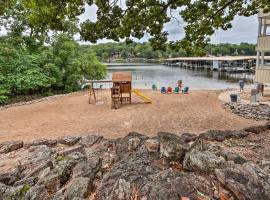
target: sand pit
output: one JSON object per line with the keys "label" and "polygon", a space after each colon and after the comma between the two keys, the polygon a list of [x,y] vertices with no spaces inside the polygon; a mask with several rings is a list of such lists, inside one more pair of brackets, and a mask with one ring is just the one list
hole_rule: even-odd
{"label": "sand pit", "polygon": [[98,105],[89,105],[87,92],[80,92],[67,96],[60,97],[45,101],[28,105],[10,108],[0,111],[0,141],[15,140],[20,140],[27,141],[39,138],[56,138],[60,136],[67,135],[97,134],[105,136],[109,138],[116,138],[125,135],[131,131],[135,131],[149,135],[153,135],[161,131],[171,132],[177,134],[188,132],[198,134],[210,129],[241,129],[248,126],[261,124],[265,123],[252,120],[245,119],[226,111],[222,107],[222,103],[218,98],[219,91],[193,91],[189,94],[185,95],[181,94],[175,94],[165,95],[148,90],[143,90],[143,92],[152,98],[152,104],[145,104],[133,94],[133,104],[123,106],[117,110],[112,110],[110,103],[110,91],[103,91],[98,97],[105,103]]}

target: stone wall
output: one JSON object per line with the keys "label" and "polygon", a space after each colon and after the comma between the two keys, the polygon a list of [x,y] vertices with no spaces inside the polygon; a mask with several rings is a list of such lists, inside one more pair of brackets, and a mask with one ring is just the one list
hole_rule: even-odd
{"label": "stone wall", "polygon": [[[41,139],[25,143],[18,141],[5,142],[0,144],[0,199],[77,200],[89,199],[136,200],[145,200],[214,199],[270,199],[270,162],[260,157],[261,162],[253,162],[248,158],[230,150],[225,144],[234,140],[244,141],[253,134],[257,136],[270,130],[270,124],[258,127],[253,127],[240,131],[209,131],[198,136],[186,133],[180,136],[168,133],[162,132],[151,138],[141,134],[133,132],[122,138],[116,139],[107,139],[96,135],[68,136],[54,140]],[[11,163],[15,164],[12,168]]]}

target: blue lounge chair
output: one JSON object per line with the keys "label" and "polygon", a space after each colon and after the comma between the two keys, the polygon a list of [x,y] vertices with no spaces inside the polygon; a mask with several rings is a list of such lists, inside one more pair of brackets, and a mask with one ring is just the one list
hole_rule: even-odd
{"label": "blue lounge chair", "polygon": [[182,91],[183,94],[188,94],[189,90],[189,87],[185,87]]}
{"label": "blue lounge chair", "polygon": [[161,92],[162,94],[166,94],[167,93],[166,88],[167,87],[161,87]]}

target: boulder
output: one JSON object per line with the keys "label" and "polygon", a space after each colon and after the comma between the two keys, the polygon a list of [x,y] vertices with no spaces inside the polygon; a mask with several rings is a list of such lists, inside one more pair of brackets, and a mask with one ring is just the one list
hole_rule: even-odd
{"label": "boulder", "polygon": [[245,131],[255,133],[255,134],[259,134],[268,130],[270,130],[270,124],[266,123],[268,124],[257,126],[248,127],[244,129]]}
{"label": "boulder", "polygon": [[87,198],[91,191],[92,187],[92,183],[90,179],[85,177],[79,177],[77,178],[72,179],[72,181],[67,185],[64,195],[65,199],[69,200],[73,200],[75,197],[82,198]]}
{"label": "boulder", "polygon": [[131,150],[136,150],[139,145],[140,145],[141,141],[139,138],[130,138],[128,141],[128,149]]}
{"label": "boulder", "polygon": [[57,140],[40,139],[39,139],[35,139],[37,140],[34,140],[24,145],[27,149],[28,148],[32,146],[45,145],[51,147],[55,146],[57,144]]}
{"label": "boulder", "polygon": [[45,200],[50,199],[50,196],[48,192],[47,191],[46,187],[43,185],[38,185],[40,186],[35,186],[30,188],[27,192],[25,196],[25,200]]}
{"label": "boulder", "polygon": [[210,130],[205,133],[202,134],[197,138],[204,139],[212,141],[216,141],[221,142],[227,139],[234,138],[241,138],[246,137],[250,134],[248,132],[240,130],[241,131],[237,131],[225,130],[226,131],[220,130]]}
{"label": "boulder", "polygon": [[195,141],[196,140],[198,136],[196,134],[188,133],[183,133],[180,137],[181,139],[187,143],[192,142],[190,141]]}
{"label": "boulder", "polygon": [[45,145],[41,145],[37,146],[31,146],[28,150],[29,153],[26,156],[23,162],[25,165],[36,164],[40,165],[41,160],[43,162],[44,162],[51,159],[51,156],[55,154],[56,152],[55,150],[50,147],[49,147]]}
{"label": "boulder", "polygon": [[73,178],[78,177],[86,177],[91,179],[89,180],[94,180],[96,173],[101,170],[101,166],[102,164],[101,159],[99,159],[95,162],[83,161],[78,163],[73,169]]}
{"label": "boulder", "polygon": [[223,157],[219,157],[214,154],[214,153],[207,151],[199,151],[195,149],[194,149],[187,153],[184,159],[183,165],[184,169],[188,171],[192,171],[206,173],[211,173],[214,169],[219,168],[223,168],[225,165],[225,160]]}
{"label": "boulder", "polygon": [[88,148],[92,146],[97,142],[103,139],[103,137],[102,136],[92,135],[85,135],[87,136],[82,136],[80,142],[79,140],[80,145],[82,145],[84,147]]}
{"label": "boulder", "polygon": [[160,143],[158,139],[156,138],[150,138],[152,139],[147,139],[144,143],[144,145],[148,151],[150,153],[154,153],[159,151],[160,147]]}
{"label": "boulder", "polygon": [[186,145],[181,138],[173,134],[161,132],[157,134],[160,139],[160,156],[166,158],[170,161],[182,160],[184,156],[187,149],[187,147]]}
{"label": "boulder", "polygon": [[58,143],[71,146],[76,144],[81,138],[82,137],[72,136],[67,136],[63,137],[59,139],[58,138]]}
{"label": "boulder", "polygon": [[270,199],[270,178],[269,174],[264,171],[259,167],[254,164],[246,163],[242,165],[233,165],[232,167],[228,167],[223,169],[215,169],[215,173],[218,180],[220,182],[232,192],[237,199],[242,200],[248,200],[261,199],[263,200]]}
{"label": "boulder", "polygon": [[236,164],[242,164],[247,162],[247,160],[238,154],[233,152],[225,151],[227,150],[223,150],[215,153],[217,156],[221,156],[225,158],[226,161],[232,161]]}
{"label": "boulder", "polygon": [[14,151],[23,147],[23,142],[21,141],[10,141],[8,142],[4,142],[0,144],[0,154],[3,153],[8,153],[12,151]]}
{"label": "boulder", "polygon": [[58,156],[66,156],[75,152],[85,153],[84,152],[84,150],[82,146],[78,146],[74,147],[71,147],[67,149],[65,149],[57,153]]}

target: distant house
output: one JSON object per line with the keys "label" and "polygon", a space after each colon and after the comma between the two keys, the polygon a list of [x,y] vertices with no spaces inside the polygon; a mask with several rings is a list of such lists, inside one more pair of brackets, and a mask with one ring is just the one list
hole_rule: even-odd
{"label": "distant house", "polygon": [[258,16],[259,24],[258,35],[256,51],[257,51],[256,69],[255,82],[266,84],[270,84],[270,63],[266,61],[265,57],[265,53],[270,52],[270,13],[263,13],[261,10]]}

